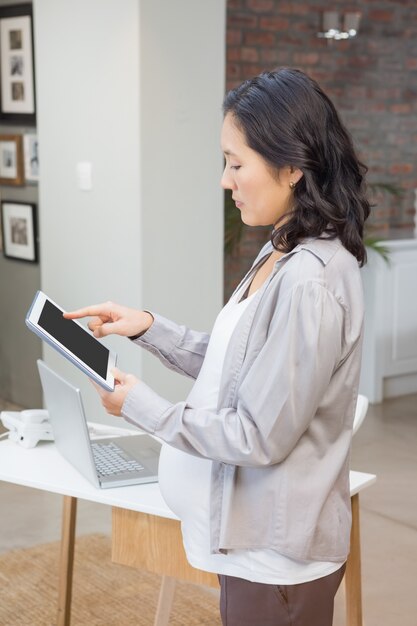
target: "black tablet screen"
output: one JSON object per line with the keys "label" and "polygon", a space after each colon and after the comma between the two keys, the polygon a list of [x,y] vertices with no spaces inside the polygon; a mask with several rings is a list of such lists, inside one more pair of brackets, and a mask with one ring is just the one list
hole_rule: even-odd
{"label": "black tablet screen", "polygon": [[106,379],[109,350],[85,330],[73,321],[64,318],[62,312],[50,302],[46,300],[39,319],[38,324],[65,347],[104,379]]}

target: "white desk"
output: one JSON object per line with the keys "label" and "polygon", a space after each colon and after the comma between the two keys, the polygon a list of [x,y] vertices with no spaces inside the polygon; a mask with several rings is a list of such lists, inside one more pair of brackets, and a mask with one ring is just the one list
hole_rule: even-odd
{"label": "white desk", "polygon": [[0,443],[0,480],[12,483],[73,497],[168,518],[173,519],[178,519],[167,506],[162,497],[157,483],[113,488],[100,489],[95,487],[88,481],[61,456],[52,442],[40,442],[35,448],[25,449],[6,439]]}
{"label": "white desk", "polygon": [[[109,505],[119,510],[133,511],[171,520],[178,520],[164,502],[157,483],[109,489],[99,489],[94,487],[75,470],[57,451],[54,444],[49,442],[40,443],[37,447],[27,450],[7,440],[0,441],[0,480],[64,495],[64,507],[61,549],[60,588],[58,602],[58,626],[68,626],[70,622],[70,608],[75,529],[76,507],[77,498],[88,500]],[[375,482],[376,475],[351,471],[350,480],[352,503],[352,525],[351,550],[345,575],[348,626],[362,626],[361,578],[360,573],[359,494],[361,490]],[[172,581],[167,585],[162,585],[155,625],[161,626],[168,623],[170,604],[172,602],[174,577],[170,574],[163,582]]]}

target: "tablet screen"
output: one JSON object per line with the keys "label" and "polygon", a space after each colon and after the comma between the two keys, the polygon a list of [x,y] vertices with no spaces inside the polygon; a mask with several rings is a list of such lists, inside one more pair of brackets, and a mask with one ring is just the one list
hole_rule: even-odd
{"label": "tablet screen", "polygon": [[50,301],[46,300],[37,324],[46,331],[100,376],[106,379],[109,350],[99,342],[79,325],[71,320],[65,319],[62,314],[62,310],[53,305]]}

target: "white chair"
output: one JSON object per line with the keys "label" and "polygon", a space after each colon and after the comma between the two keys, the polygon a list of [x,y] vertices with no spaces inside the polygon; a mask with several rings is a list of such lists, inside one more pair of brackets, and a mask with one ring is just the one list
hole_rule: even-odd
{"label": "white chair", "polygon": [[[337,596],[342,601],[335,604],[336,616],[339,612],[339,619],[343,620],[342,613],[342,603],[345,607],[346,614],[345,623],[349,626],[363,626],[362,609],[362,590],[361,567],[360,531],[359,508],[359,492],[364,488],[370,485],[377,478],[374,476],[358,488],[354,484],[357,477],[367,477],[367,475],[352,471],[350,473],[350,480],[352,515],[351,548],[347,564],[344,585],[341,585]],[[353,436],[362,424],[366,415],[368,409],[369,401],[366,396],[359,394],[357,400],[353,425]]]}
{"label": "white chair", "polygon": [[367,397],[361,394],[358,395],[358,396],[353,425],[353,435],[355,434],[363,422],[367,412],[369,404],[369,401]]}

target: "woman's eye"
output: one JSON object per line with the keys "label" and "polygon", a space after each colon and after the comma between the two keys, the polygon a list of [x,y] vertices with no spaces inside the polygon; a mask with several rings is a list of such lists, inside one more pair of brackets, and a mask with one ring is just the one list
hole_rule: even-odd
{"label": "woman's eye", "polygon": [[235,170],[236,170],[236,171],[240,169],[241,166],[239,165],[232,165],[231,164],[230,169]]}

